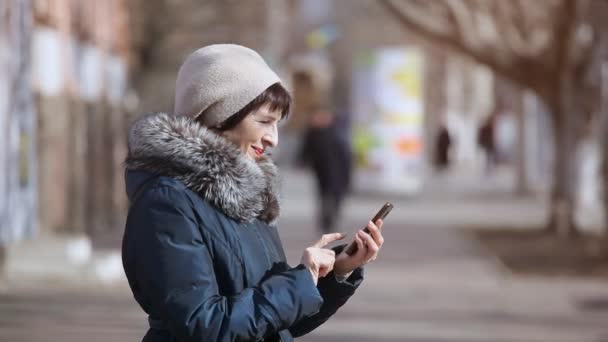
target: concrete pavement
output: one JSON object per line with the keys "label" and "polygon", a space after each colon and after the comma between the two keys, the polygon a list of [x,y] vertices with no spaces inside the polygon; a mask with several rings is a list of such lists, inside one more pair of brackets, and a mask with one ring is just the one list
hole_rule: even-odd
{"label": "concrete pavement", "polygon": [[[511,274],[473,239],[456,227],[467,224],[510,223],[524,227],[542,219],[544,204],[534,199],[511,199],[507,196],[482,197],[466,196],[442,196],[432,192],[418,199],[392,199],[397,207],[386,220],[386,244],[379,259],[366,268],[366,280],[353,298],[328,322],[300,341],[388,341],[457,342],[497,341],[514,342],[593,342],[608,341],[608,310],[583,304],[608,300],[608,288],[604,282],[597,280],[561,278],[521,277]],[[44,283],[18,282],[19,288],[8,288],[0,298],[0,341],[131,341],[140,339],[146,328],[145,317],[133,301],[124,282],[104,286],[67,280],[63,282]],[[314,210],[311,181],[304,172],[287,172],[285,176],[285,196],[280,229],[288,257],[292,264],[297,264],[303,248],[319,237],[314,227]],[[341,227],[342,231],[353,232],[365,223],[383,202],[381,196],[352,197],[346,205]]]}
{"label": "concrete pavement", "polygon": [[[302,341],[448,341],[452,342],[501,341],[518,342],[557,341],[608,341],[608,311],[588,311],[580,304],[585,301],[608,299],[608,288],[604,282],[596,280],[522,277],[513,275],[469,235],[457,228],[464,226],[495,226],[523,228],[541,224],[544,220],[546,203],[534,198],[514,198],[496,193],[496,189],[479,187],[472,193],[452,184],[437,184],[419,198],[391,199],[396,207],[384,223],[386,243],[378,260],[366,268],[366,280],[357,293],[337,315]],[[315,240],[312,200],[310,196],[311,180],[303,173],[289,173],[285,179],[287,214],[280,225],[290,260],[295,263],[304,242]],[[341,231],[352,232],[365,223],[383,202],[381,196],[352,197],[346,204]]]}

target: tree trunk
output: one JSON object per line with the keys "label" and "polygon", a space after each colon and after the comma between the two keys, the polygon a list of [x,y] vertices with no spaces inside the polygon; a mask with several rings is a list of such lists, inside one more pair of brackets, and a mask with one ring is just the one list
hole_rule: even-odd
{"label": "tree trunk", "polygon": [[[603,131],[601,149],[601,166],[600,170],[601,192],[603,208],[603,215],[604,213],[603,222],[604,222],[603,226],[604,248],[608,251],[608,109],[604,103],[602,110],[602,124],[601,131]],[[608,102],[605,98],[601,100],[605,103]]]}
{"label": "tree trunk", "polygon": [[601,156],[601,175],[604,216],[604,233],[605,241],[608,242],[608,61],[602,64],[601,73],[601,91],[600,126]]}
{"label": "tree trunk", "polygon": [[576,117],[573,92],[570,86],[571,82],[561,81],[568,84],[561,85],[562,90],[554,101],[551,101],[551,110],[553,114],[553,122],[555,141],[555,152],[554,175],[553,183],[550,201],[550,208],[548,225],[547,230],[564,238],[572,238],[577,236],[578,234],[574,220],[575,200],[575,188],[576,181],[575,177],[576,157],[576,128],[575,121]]}
{"label": "tree trunk", "polygon": [[526,150],[528,143],[528,135],[526,131],[526,109],[524,105],[524,91],[516,88],[514,98],[514,114],[517,120],[517,138],[516,149],[517,147],[516,156],[516,177],[515,194],[518,196],[525,196],[531,193],[527,175],[527,159]]}
{"label": "tree trunk", "polygon": [[7,246],[1,245],[0,246],[0,290],[1,290],[6,282],[6,277],[7,277],[6,273],[7,259]]}

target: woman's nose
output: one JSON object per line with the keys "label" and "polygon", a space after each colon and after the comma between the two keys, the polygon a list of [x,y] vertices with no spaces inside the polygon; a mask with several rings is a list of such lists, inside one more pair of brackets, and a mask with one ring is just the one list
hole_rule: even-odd
{"label": "woman's nose", "polygon": [[263,137],[263,142],[271,147],[276,147],[278,144],[278,132],[277,127],[278,126],[274,125],[273,126]]}

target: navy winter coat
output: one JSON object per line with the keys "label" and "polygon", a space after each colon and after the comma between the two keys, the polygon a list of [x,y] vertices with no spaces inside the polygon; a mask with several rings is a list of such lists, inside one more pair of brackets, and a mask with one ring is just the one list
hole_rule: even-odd
{"label": "navy winter coat", "polygon": [[303,265],[289,267],[274,223],[278,214],[276,167],[267,159],[255,162],[243,156],[231,143],[191,121],[162,114],[144,116],[135,122],[130,131],[126,178],[128,196],[133,203],[129,211],[123,242],[123,265],[135,299],[149,316],[150,328],[144,338],[144,342],[195,341],[289,341],[312,330],[327,320],[353,293],[362,280],[362,270],[358,269],[345,281],[337,281],[333,273],[320,279],[316,287],[308,270]]}

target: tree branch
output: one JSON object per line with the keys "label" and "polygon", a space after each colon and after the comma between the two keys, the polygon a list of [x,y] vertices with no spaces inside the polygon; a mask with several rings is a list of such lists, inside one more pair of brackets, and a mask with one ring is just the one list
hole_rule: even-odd
{"label": "tree branch", "polygon": [[459,1],[443,1],[442,4],[447,8],[453,19],[453,35],[463,41],[467,41],[470,43],[474,43],[475,39],[471,35],[475,33],[474,21],[471,14],[470,3]]}
{"label": "tree branch", "polygon": [[545,77],[546,70],[533,61],[519,56],[509,56],[509,58],[501,59],[492,56],[489,51],[491,49],[476,49],[466,44],[461,37],[455,35],[459,30],[457,29],[446,32],[437,32],[430,29],[399,8],[391,0],[379,0],[379,4],[384,8],[401,23],[404,28],[426,40],[445,46],[457,52],[470,57],[478,62],[487,66],[501,76],[525,87],[530,87],[536,91],[538,87],[535,80]]}
{"label": "tree branch", "polygon": [[498,18],[502,19],[502,24],[504,28],[503,39],[504,43],[508,46],[515,55],[522,56],[530,56],[529,45],[526,40],[525,23],[526,25],[525,15],[523,11],[518,11],[520,8],[514,4],[520,3],[517,1],[508,1],[510,2],[500,1],[500,12]]}
{"label": "tree branch", "polygon": [[572,47],[574,47],[576,28],[581,7],[577,0],[564,0],[558,18],[553,38],[555,41],[555,64],[554,83],[556,87],[553,95],[556,97],[551,100],[557,101],[564,91],[565,84],[570,82],[571,75],[567,72],[571,62]]}

